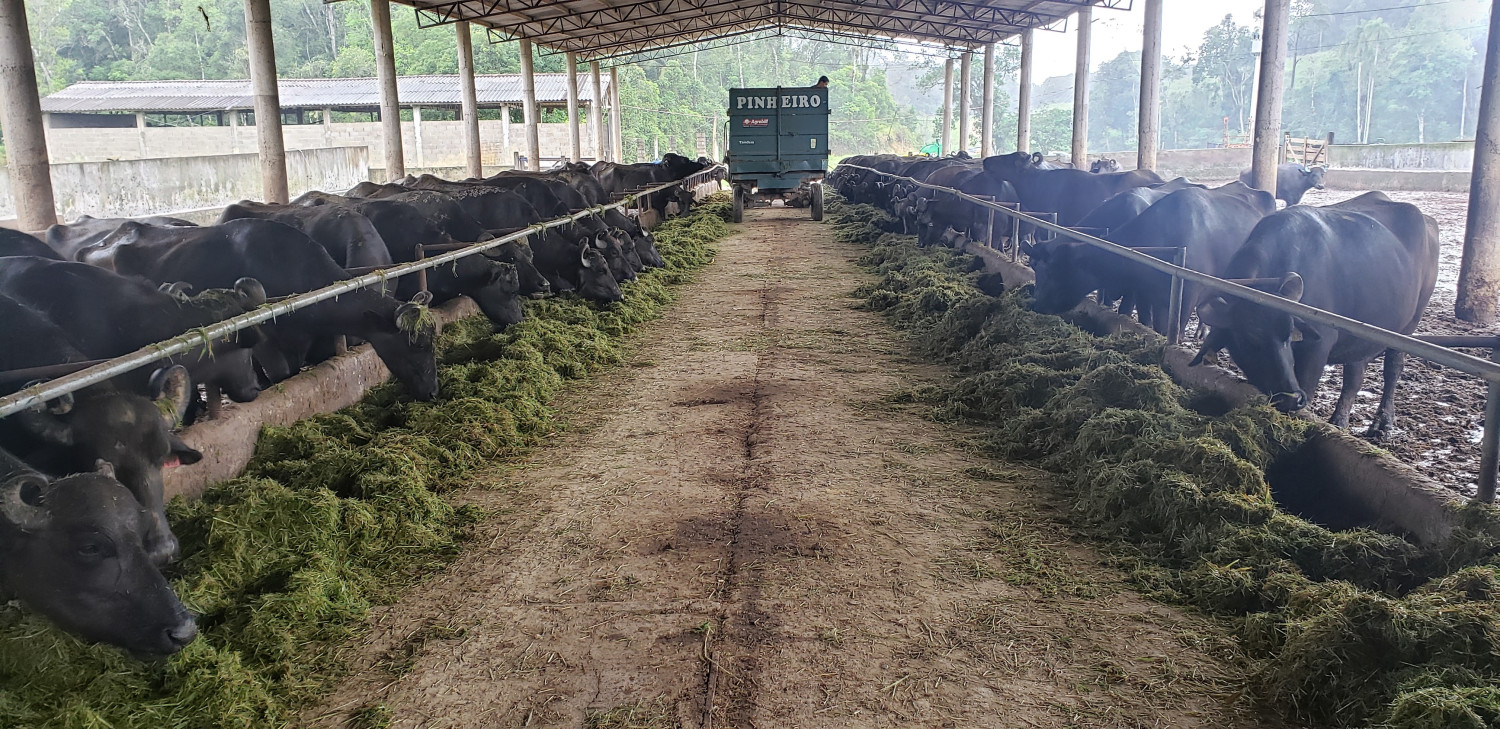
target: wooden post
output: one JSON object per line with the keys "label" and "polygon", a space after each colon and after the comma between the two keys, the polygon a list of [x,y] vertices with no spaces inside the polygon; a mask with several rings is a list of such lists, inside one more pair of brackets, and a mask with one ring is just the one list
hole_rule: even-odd
{"label": "wooden post", "polygon": [[951,139],[953,93],[954,59],[948,58],[945,62],[942,122],[940,137],[941,155],[947,155],[952,154]]}
{"label": "wooden post", "polygon": [[530,170],[540,170],[539,116],[536,99],[532,45],[531,41],[523,38],[520,42],[520,57],[523,85],[523,106],[529,165]]}
{"label": "wooden post", "polygon": [[1265,0],[1258,93],[1255,105],[1252,172],[1252,187],[1274,193],[1276,186],[1277,167],[1281,146],[1281,112],[1284,81],[1283,72],[1288,43],[1288,29],[1290,0]]}
{"label": "wooden post", "polygon": [[1084,6],[1078,10],[1076,15],[1077,29],[1077,49],[1074,86],[1071,161],[1075,168],[1087,169],[1087,144],[1090,61],[1091,6]]}
{"label": "wooden post", "polygon": [[23,0],[2,0],[0,4],[0,125],[3,129],[19,229],[27,231],[39,231],[57,223],[50,167],[28,24]]}
{"label": "wooden post", "polygon": [[1145,0],[1140,99],[1138,118],[1138,141],[1137,170],[1155,170],[1157,161],[1160,123],[1160,91],[1161,87],[1163,0]]}
{"label": "wooden post", "polygon": [[969,142],[971,107],[972,53],[965,51],[960,58],[959,126],[955,151],[967,150]]}
{"label": "wooden post", "polygon": [[1016,146],[1018,151],[1030,151],[1031,83],[1033,59],[1033,30],[1029,28],[1021,33],[1021,44],[1018,92],[1018,102],[1017,139]]}
{"label": "wooden post", "polygon": [[995,52],[995,43],[985,45],[983,60],[983,79],[980,151],[981,157],[987,157],[993,155],[994,117]]}
{"label": "wooden post", "polygon": [[465,146],[466,172],[470,178],[483,178],[483,171],[476,83],[475,78],[470,25],[468,21],[460,21],[456,23],[458,63],[462,94],[461,99],[461,113],[463,125]]}
{"label": "wooden post", "polygon": [[575,53],[570,52],[566,54],[566,65],[567,81],[566,79],[568,124],[570,147],[570,161],[579,162],[582,157],[581,133],[579,115],[579,94],[577,61]]}
{"label": "wooden post", "polygon": [[605,106],[603,99],[601,69],[598,61],[592,61],[590,65],[591,87],[591,98],[588,110],[593,141],[594,158],[596,162],[605,161],[605,152],[603,118]]}
{"label": "wooden post", "polygon": [[1475,133],[1475,143],[1465,237],[1455,311],[1460,320],[1487,325],[1494,323],[1500,315],[1500,235],[1500,95],[1500,25],[1500,0],[1492,3],[1487,51],[1481,86],[1481,95]]}

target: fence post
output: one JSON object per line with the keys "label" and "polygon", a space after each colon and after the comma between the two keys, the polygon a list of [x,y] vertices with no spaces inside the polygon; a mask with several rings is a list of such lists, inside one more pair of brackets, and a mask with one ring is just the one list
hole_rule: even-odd
{"label": "fence post", "polygon": [[[1496,500],[1497,480],[1500,476],[1496,471],[1500,466],[1500,382],[1492,382],[1488,384],[1484,418],[1484,424],[1481,445],[1481,453],[1475,501],[1492,505]],[[1490,360],[1500,362],[1500,349],[1492,349]]]}
{"label": "fence post", "polygon": [[[995,249],[995,237],[994,233],[995,213],[995,209],[987,207],[986,242],[987,248]],[[996,202],[992,196],[986,196],[990,202]]]}
{"label": "fence post", "polygon": [[[1167,318],[1167,324],[1170,328],[1167,334],[1169,345],[1180,345],[1184,318],[1183,303],[1184,280],[1174,273],[1171,279],[1169,310]],[[1175,253],[1173,263],[1180,267],[1186,268],[1187,247],[1179,247]]]}
{"label": "fence post", "polygon": [[[1010,258],[1013,263],[1018,262],[1019,258],[1020,234],[1021,221],[1019,216],[1010,216],[1011,225],[1010,238]],[[1020,206],[1018,202],[1015,208],[1016,212],[1020,213]]]}

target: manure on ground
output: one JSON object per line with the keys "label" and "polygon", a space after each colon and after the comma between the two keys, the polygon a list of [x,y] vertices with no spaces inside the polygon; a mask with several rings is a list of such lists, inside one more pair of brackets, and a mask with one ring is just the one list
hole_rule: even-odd
{"label": "manure on ground", "polygon": [[[440,568],[461,549],[467,527],[485,515],[447,501],[444,492],[466,486],[475,469],[497,458],[516,458],[554,429],[552,401],[565,382],[622,362],[622,338],[657,315],[695,271],[713,259],[715,242],[727,234],[731,203],[724,194],[654,231],[665,264],[625,287],[625,301],[601,307],[571,296],[526,302],[527,319],[496,335],[482,315],[446,326],[439,339],[441,393],[434,403],[412,402],[397,384],[380,385],[351,407],[283,427],[265,428],[246,474],[210,488],[198,502],[173,501],[169,512],[186,557],[171,570],[175,589],[200,619],[201,637],[169,660],[143,665],[108,647],[85,645],[13,604],[0,606],[0,727],[201,729],[285,725],[338,674],[340,640],[358,634],[371,605],[395,600],[404,587]],[[378,705],[360,711],[360,726],[385,726],[390,710]]]}
{"label": "manure on ground", "polygon": [[838,240],[868,247],[859,262],[877,276],[856,292],[867,309],[884,312],[896,326],[911,330],[916,353],[952,366],[961,377],[934,405],[934,418],[970,420],[988,427],[987,447],[996,457],[1026,461],[1051,471],[1078,521],[1112,541],[1142,592],[1217,615],[1231,625],[1252,668],[1245,688],[1271,712],[1329,725],[1414,729],[1500,726],[1500,511],[1475,505],[1459,510],[1460,528],[1445,546],[1426,548],[1369,529],[1331,531],[1278,509],[1264,475],[1273,462],[1297,449],[1320,426],[1284,417],[1263,403],[1205,415],[1192,407],[1204,399],[1177,386],[1160,367],[1163,340],[1132,334],[1097,337],[1054,317],[1030,312],[1025,290],[1001,291],[997,298],[981,292],[972,258],[945,248],[919,248],[913,237],[885,233],[889,216],[877,209],[833,199],[827,216]]}

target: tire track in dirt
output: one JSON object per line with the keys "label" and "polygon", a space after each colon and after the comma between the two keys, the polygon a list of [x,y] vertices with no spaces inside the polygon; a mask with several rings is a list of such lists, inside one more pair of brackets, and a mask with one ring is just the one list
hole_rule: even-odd
{"label": "tire track in dirt", "polygon": [[303,722],[321,727],[388,718],[393,727],[538,727],[737,729],[796,727],[1235,727],[1259,725],[1233,702],[1235,670],[1221,660],[1226,643],[1215,627],[1139,597],[1095,553],[1069,540],[1069,530],[1042,498],[1044,474],[976,456],[977,432],[925,420],[909,394],[946,376],[906,358],[906,343],[876,316],[855,309],[848,293],[866,277],[851,262],[860,253],[796,210],[752,210],[714,263],[637,345],[627,367],[574,389],[565,418],[572,426],[521,466],[490,472],[463,498],[493,513],[454,564],[372,618],[370,634],[348,648],[354,670]]}

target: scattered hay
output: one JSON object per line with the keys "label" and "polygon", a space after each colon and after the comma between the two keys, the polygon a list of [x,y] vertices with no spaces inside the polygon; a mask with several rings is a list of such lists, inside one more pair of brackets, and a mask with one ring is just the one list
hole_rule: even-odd
{"label": "scattered hay", "polygon": [[584,725],[585,729],[674,729],[679,726],[675,710],[671,704],[663,699],[653,701],[644,701],[617,707],[607,711],[591,711],[586,713]]}
{"label": "scattered hay", "polygon": [[[871,247],[860,261],[880,278],[857,292],[868,309],[886,313],[897,325],[912,330],[917,353],[953,366],[964,376],[935,404],[935,417],[975,421],[991,426],[987,446],[998,457],[1027,461],[1056,473],[1079,518],[1120,540],[1133,580],[1148,593],[1237,620],[1240,647],[1255,664],[1249,688],[1270,710],[1331,725],[1411,728],[1500,726],[1500,511],[1470,506],[1459,515],[1463,524],[1447,545],[1427,549],[1372,530],[1331,531],[1278,510],[1265,480],[1266,468],[1309,438],[1309,424],[1281,416],[1265,404],[1242,407],[1214,417],[1193,410],[1203,399],[1178,387],[1160,368],[1162,344],[1136,335],[1093,336],[1054,317],[1030,312],[1024,291],[1008,291],[996,299],[979,291],[971,258],[946,249],[919,249],[912,238],[883,232],[888,216],[872,208],[833,201],[828,214],[839,239]],[[1046,560],[1022,559],[1007,566],[1023,579]]]}
{"label": "scattered hay", "polygon": [[[621,338],[657,315],[695,270],[713,259],[715,242],[727,233],[727,195],[656,229],[657,245],[667,264],[625,288],[625,301],[600,307],[572,297],[527,302],[528,319],[496,336],[481,315],[446,327],[439,338],[441,395],[434,403],[406,401],[397,383],[378,386],[354,406],[285,427],[265,429],[245,476],[211,487],[198,502],[173,501],[170,516],[186,557],[174,567],[176,591],[200,619],[201,637],[168,661],[141,665],[110,648],[86,645],[13,605],[0,607],[0,727],[239,727],[284,725],[341,670],[337,642],[357,633],[371,606],[396,599],[402,589],[450,560],[462,545],[467,527],[483,516],[476,508],[455,506],[441,494],[469,484],[474,471],[495,458],[516,458],[554,430],[551,401],[566,381],[621,363]],[[386,706],[362,708],[354,725],[377,727],[391,723]],[[394,671],[411,656],[391,656]],[[416,638],[443,638],[436,628]]]}

